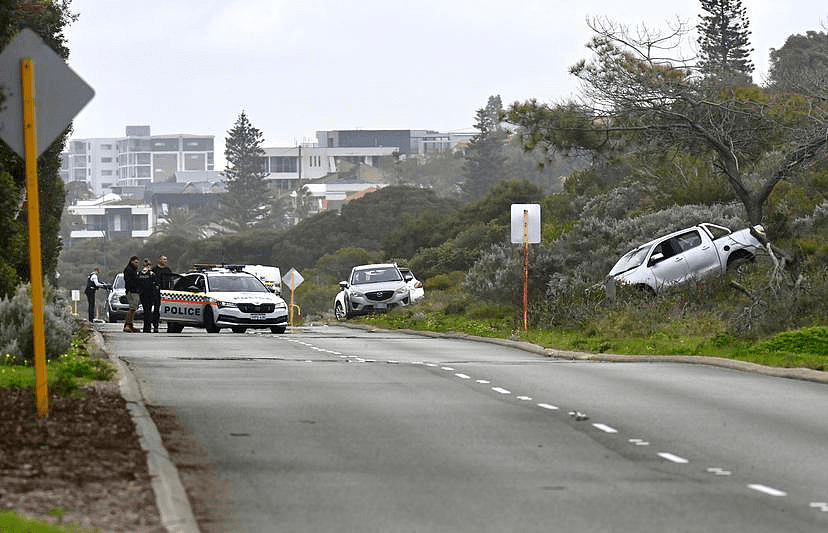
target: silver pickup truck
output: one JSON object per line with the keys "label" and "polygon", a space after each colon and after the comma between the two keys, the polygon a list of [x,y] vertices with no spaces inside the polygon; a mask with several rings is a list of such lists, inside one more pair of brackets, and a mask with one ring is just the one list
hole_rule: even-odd
{"label": "silver pickup truck", "polygon": [[[609,272],[606,280],[608,289],[616,284],[639,286],[654,293],[670,286],[711,275],[724,276],[728,270],[752,261],[764,245],[751,234],[751,228],[746,228],[733,232],[728,228],[709,223],[703,223],[655,239],[626,253]],[[764,236],[764,228],[758,224],[753,230]]]}

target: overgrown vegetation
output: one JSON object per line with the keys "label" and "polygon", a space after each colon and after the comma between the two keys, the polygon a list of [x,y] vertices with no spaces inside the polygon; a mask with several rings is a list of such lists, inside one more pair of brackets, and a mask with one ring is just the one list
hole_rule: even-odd
{"label": "overgrown vegetation", "polygon": [[[109,381],[115,374],[115,367],[99,354],[89,352],[90,331],[81,327],[77,319],[72,315],[64,292],[46,285],[44,314],[48,388],[51,393],[65,396],[76,393],[91,381]],[[32,301],[29,286],[20,286],[14,297],[0,300],[0,389],[35,389],[34,353],[32,323]]]}

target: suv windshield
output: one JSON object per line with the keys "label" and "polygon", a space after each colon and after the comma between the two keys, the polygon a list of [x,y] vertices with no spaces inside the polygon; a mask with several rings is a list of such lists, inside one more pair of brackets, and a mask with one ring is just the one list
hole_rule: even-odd
{"label": "suv windshield", "polygon": [[353,285],[373,283],[397,281],[402,281],[399,271],[393,267],[379,267],[381,268],[376,268],[354,271],[351,282]]}
{"label": "suv windshield", "polygon": [[222,275],[220,276],[209,276],[209,285],[210,291],[221,292],[269,292],[265,286],[255,277],[251,275]]}
{"label": "suv windshield", "polygon": [[117,274],[113,282],[113,289],[121,289],[125,287],[125,284],[123,274]]}

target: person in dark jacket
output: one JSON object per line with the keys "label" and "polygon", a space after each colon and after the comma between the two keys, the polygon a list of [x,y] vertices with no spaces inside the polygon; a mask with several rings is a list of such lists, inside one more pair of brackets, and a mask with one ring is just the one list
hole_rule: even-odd
{"label": "person in dark jacket", "polygon": [[87,297],[88,303],[88,318],[89,322],[93,322],[96,314],[96,291],[100,288],[109,288],[109,285],[106,284],[99,281],[100,269],[96,267],[88,276],[86,286],[84,291]]}
{"label": "person in dark jacket", "polygon": [[143,317],[143,332],[147,333],[151,332],[153,317],[152,309],[155,295],[158,291],[157,279],[152,268],[152,263],[150,259],[144,258],[142,266],[138,273],[138,282],[140,289],[140,300],[144,310]]}
{"label": "person in dark jacket", "polygon": [[155,295],[152,306],[152,325],[154,333],[158,331],[160,316],[161,290],[168,290],[172,289],[174,280],[176,275],[172,271],[167,264],[168,259],[166,255],[161,255],[156,266],[152,269],[156,277],[158,288]]}
{"label": "person in dark jacket", "polygon": [[140,304],[140,287],[138,279],[138,274],[140,263],[140,258],[136,256],[132,256],[128,264],[123,271],[124,277],[126,297],[129,307],[125,321],[123,331],[128,332],[138,332],[139,330],[135,328],[133,324],[134,316]]}

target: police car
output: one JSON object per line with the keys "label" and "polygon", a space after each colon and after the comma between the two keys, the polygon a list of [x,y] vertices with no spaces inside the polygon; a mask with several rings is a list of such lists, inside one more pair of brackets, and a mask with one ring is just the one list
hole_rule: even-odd
{"label": "police car", "polygon": [[167,322],[167,332],[178,333],[185,327],[204,327],[208,333],[217,333],[223,328],[229,328],[236,333],[243,333],[250,328],[269,328],[274,333],[285,333],[288,321],[288,310],[285,301],[279,296],[273,293],[255,276],[242,270],[243,266],[230,266],[197,265],[195,270],[182,275],[175,281],[172,290],[161,290],[160,320]]}

